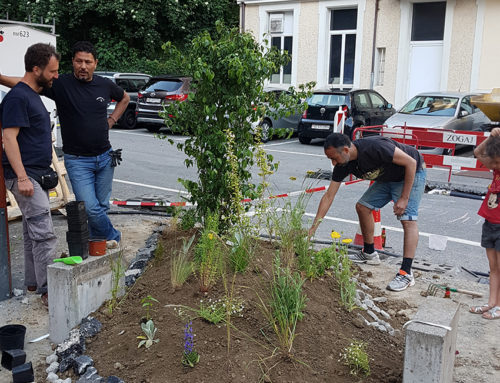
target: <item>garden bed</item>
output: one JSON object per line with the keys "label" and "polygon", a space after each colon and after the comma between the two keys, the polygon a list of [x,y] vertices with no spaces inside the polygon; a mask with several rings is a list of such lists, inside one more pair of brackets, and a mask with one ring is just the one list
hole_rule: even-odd
{"label": "garden bed", "polygon": [[[389,320],[396,333],[392,335],[365,325],[358,315],[359,308],[349,312],[341,305],[338,284],[332,275],[305,281],[303,288],[307,298],[303,319],[297,323],[296,336],[290,353],[283,352],[268,322],[262,312],[260,300],[273,277],[273,260],[276,250],[273,244],[264,241],[259,244],[256,255],[247,271],[236,275],[233,294],[243,306],[242,312],[232,316],[228,342],[228,329],[223,322],[212,324],[200,318],[193,318],[194,348],[201,358],[194,368],[184,366],[181,362],[184,350],[184,330],[187,322],[186,315],[196,316],[192,311],[182,308],[183,316],[178,315],[181,306],[199,309],[201,299],[205,303],[226,297],[226,291],[221,280],[208,294],[200,293],[198,280],[192,275],[180,289],[173,290],[170,279],[170,256],[182,246],[182,237],[189,238],[195,231],[182,232],[166,228],[161,240],[164,253],[156,256],[119,306],[109,315],[107,307],[103,306],[95,316],[104,324],[101,333],[87,341],[87,354],[93,358],[100,376],[117,375],[127,383],[202,382],[352,382],[356,381],[375,382],[402,382],[404,339],[401,328],[407,317],[396,316]],[[353,340],[365,342],[367,354],[370,360],[370,374],[354,376],[341,360],[341,355]],[[151,316],[158,331],[155,337],[160,340],[148,349],[139,348],[137,336],[142,335],[140,324],[145,314],[142,300],[149,295],[159,301],[153,302]],[[378,304],[384,311],[397,312],[405,308],[404,304],[387,302]],[[372,287],[371,296],[383,296],[384,292]],[[358,279],[369,285],[365,273],[359,271]],[[231,275],[228,282],[230,289]]]}

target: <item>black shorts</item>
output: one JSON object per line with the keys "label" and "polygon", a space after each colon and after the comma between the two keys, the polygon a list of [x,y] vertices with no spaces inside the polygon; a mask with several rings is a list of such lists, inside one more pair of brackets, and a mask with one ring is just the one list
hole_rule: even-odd
{"label": "black shorts", "polygon": [[485,248],[492,248],[496,250],[496,251],[500,251],[500,224],[491,223],[485,220],[482,227],[481,246]]}

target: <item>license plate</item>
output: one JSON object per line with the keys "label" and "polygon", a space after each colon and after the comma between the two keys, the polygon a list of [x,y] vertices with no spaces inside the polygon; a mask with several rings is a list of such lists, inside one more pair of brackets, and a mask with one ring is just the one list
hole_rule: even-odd
{"label": "license plate", "polygon": [[330,129],[330,125],[326,125],[312,124],[311,128],[313,129],[320,130],[328,130]]}
{"label": "license plate", "polygon": [[151,103],[155,103],[157,104],[161,102],[161,99],[157,98],[146,98],[146,102]]}

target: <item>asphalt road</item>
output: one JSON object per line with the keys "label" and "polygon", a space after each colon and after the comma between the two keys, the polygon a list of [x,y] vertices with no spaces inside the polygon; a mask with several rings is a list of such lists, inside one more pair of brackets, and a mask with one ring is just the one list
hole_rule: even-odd
{"label": "asphalt road", "polygon": [[[419,216],[420,237],[416,258],[434,264],[444,264],[452,266],[459,277],[475,279],[461,270],[461,266],[476,271],[488,271],[488,265],[484,250],[479,245],[482,220],[477,214],[481,201],[440,195],[425,194],[422,201]],[[136,199],[157,198],[170,201],[180,201],[180,195],[186,192],[178,181],[178,177],[196,179],[196,170],[192,168],[187,169],[184,164],[185,155],[167,141],[159,139],[143,128],[130,131],[114,129],[110,134],[113,148],[123,148],[123,163],[116,169],[112,197],[116,199]],[[330,170],[330,163],[323,153],[323,141],[317,139],[310,145],[301,145],[296,138],[270,141],[264,147],[280,164],[278,171],[271,177],[272,191],[276,194],[288,193],[303,190],[309,187],[328,186],[329,181],[306,178],[307,171]],[[354,209],[355,202],[368,186],[367,181],[341,187],[336,199],[326,218],[317,231],[316,238],[320,240],[329,240],[332,228],[347,237],[354,238],[358,225],[357,216]],[[388,251],[401,255],[402,251],[403,236],[401,226],[392,213],[392,206],[388,205],[382,211],[381,216],[382,226],[386,228]],[[489,180],[454,176],[450,182],[473,185],[477,188],[486,190]],[[315,214],[322,192],[311,195],[304,220],[306,225],[311,222]],[[434,234],[448,237],[446,249],[442,251],[429,249],[429,236]],[[428,169],[428,181],[445,183],[449,173],[442,169]],[[169,136],[176,141],[185,140],[183,136]],[[255,183],[258,178],[255,171]],[[464,152],[465,157],[471,153]]]}

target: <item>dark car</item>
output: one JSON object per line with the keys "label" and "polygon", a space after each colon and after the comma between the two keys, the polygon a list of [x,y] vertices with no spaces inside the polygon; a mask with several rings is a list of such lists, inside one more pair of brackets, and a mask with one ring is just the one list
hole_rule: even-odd
{"label": "dark car", "polygon": [[138,124],[143,125],[151,132],[158,132],[165,124],[164,119],[158,114],[163,110],[163,106],[168,103],[187,100],[191,82],[191,78],[184,76],[175,76],[167,75],[165,76],[158,76],[152,77],[143,90],[138,93],[138,98],[136,110],[136,116]]}
{"label": "dark car", "polygon": [[344,126],[344,133],[351,138],[356,128],[366,126],[382,125],[395,111],[391,104],[386,101],[378,92],[369,89],[351,90],[340,90],[331,89],[315,91],[306,101],[309,106],[304,113],[299,124],[298,131],[299,141],[303,144],[309,144],[313,138],[325,138],[333,132],[334,120],[335,114],[341,107],[346,113],[346,118]]}
{"label": "dark car", "polygon": [[[136,127],[136,116],[135,114],[138,91],[144,87],[151,77],[150,75],[139,73],[101,72],[93,72],[102,77],[108,78],[122,88],[130,97],[130,101],[125,111],[120,118],[117,123],[118,126],[125,129],[132,129]],[[107,107],[108,116],[113,112],[117,102],[113,100]]]}

